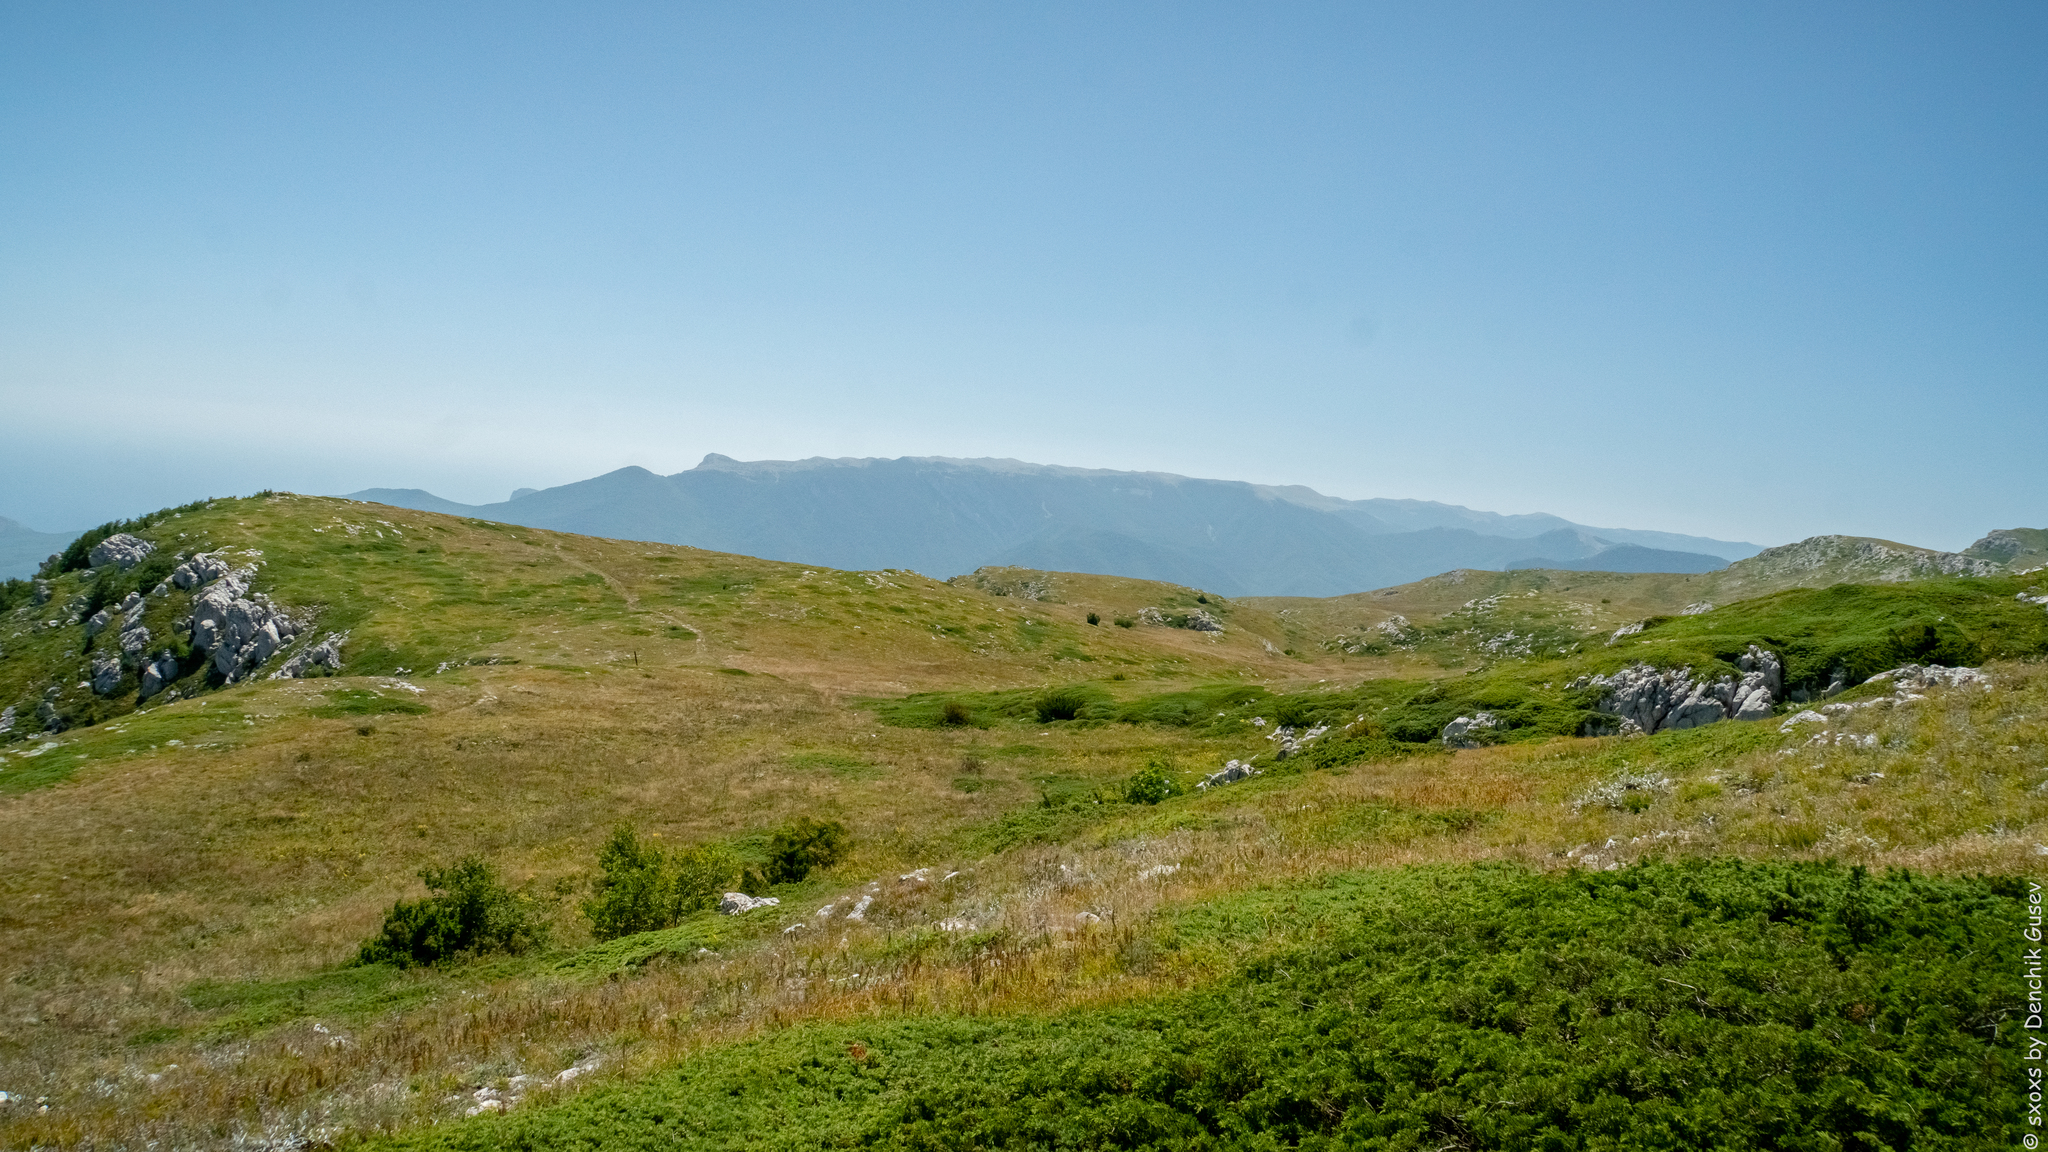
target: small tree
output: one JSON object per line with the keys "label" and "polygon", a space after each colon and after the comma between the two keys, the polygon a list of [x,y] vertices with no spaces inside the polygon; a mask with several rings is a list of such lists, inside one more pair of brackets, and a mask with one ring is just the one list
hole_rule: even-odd
{"label": "small tree", "polygon": [[671,857],[671,907],[674,920],[710,907],[741,872],[741,862],[730,849],[722,845],[705,844],[679,850]]}
{"label": "small tree", "polygon": [[675,922],[676,890],[663,853],[657,846],[641,841],[631,827],[621,824],[598,852],[599,875],[595,882],[593,896],[582,904],[583,912],[591,919],[593,935],[600,940],[665,927]]}
{"label": "small tree", "polygon": [[493,868],[474,853],[443,869],[427,868],[418,873],[431,894],[423,900],[394,902],[378,935],[360,947],[357,964],[391,963],[400,967],[435,964],[491,952],[521,953],[545,943],[546,927],[534,919],[524,900],[500,883]]}

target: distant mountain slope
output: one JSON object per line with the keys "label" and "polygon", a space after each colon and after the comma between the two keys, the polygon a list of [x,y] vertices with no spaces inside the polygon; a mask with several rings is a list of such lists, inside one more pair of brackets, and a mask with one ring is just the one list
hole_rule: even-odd
{"label": "distant mountain slope", "polygon": [[[1332,595],[1397,584],[1456,567],[1497,568],[1534,555],[1558,564],[1586,562],[1616,547],[1678,540],[1691,549],[1662,561],[1681,571],[1703,571],[1757,551],[1757,546],[1668,534],[1593,530],[1550,516],[1505,516],[1416,501],[1343,502],[1303,488],[1278,488],[1173,475],[1045,466],[1011,460],[922,458],[742,462],[712,453],[696,468],[666,477],[635,467],[488,505],[464,506],[416,489],[368,489],[350,498],[582,534],[683,544],[780,560],[851,569],[904,568],[944,577],[991,565],[1101,572],[1203,587],[1224,594]],[[1620,553],[1624,562],[1647,562],[1635,553]]]}
{"label": "distant mountain slope", "polygon": [[1962,555],[2003,563],[2015,569],[2026,569],[2048,565],[2048,529],[2027,528],[1993,530],[1966,550]]}
{"label": "distant mountain slope", "polygon": [[0,579],[24,579],[30,577],[49,555],[60,552],[78,533],[49,533],[37,531],[10,519],[0,517]]}
{"label": "distant mountain slope", "polygon": [[1514,561],[1504,567],[1508,569],[1549,569],[1563,571],[1601,571],[1623,573],[1705,573],[1724,567],[1717,557],[1624,544],[1603,550],[1591,557],[1567,561],[1539,558]]}

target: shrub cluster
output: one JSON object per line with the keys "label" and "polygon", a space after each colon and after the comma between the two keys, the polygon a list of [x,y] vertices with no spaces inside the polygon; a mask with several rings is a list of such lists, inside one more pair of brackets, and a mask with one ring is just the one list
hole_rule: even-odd
{"label": "shrub cluster", "polygon": [[431,965],[493,952],[519,954],[545,943],[546,929],[527,898],[508,889],[482,857],[472,854],[445,868],[425,868],[419,874],[431,894],[423,900],[394,902],[378,935],[360,946],[356,964]]}
{"label": "shrub cluster", "polygon": [[2009,971],[2024,886],[2014,880],[1869,875],[1832,866],[1700,861],[1593,874],[1462,867],[1336,877],[1316,888],[1257,893],[1186,914],[1157,946],[1172,950],[1269,924],[1302,943],[1252,960],[1234,976],[1188,994],[1055,1015],[916,1016],[797,1027],[702,1053],[666,1075],[481,1122],[428,1128],[396,1142],[408,1148],[722,1148],[755,1145],[768,1130],[786,1147],[1228,1149],[1995,1149],[2023,1142],[2025,1077],[2012,1030],[2026,1003]]}
{"label": "shrub cluster", "polygon": [[684,917],[708,907],[741,875],[742,863],[730,849],[720,845],[697,845],[669,852],[639,837],[630,826],[620,825],[598,853],[599,872],[592,896],[581,907],[591,922],[593,935],[600,940],[673,926]]}

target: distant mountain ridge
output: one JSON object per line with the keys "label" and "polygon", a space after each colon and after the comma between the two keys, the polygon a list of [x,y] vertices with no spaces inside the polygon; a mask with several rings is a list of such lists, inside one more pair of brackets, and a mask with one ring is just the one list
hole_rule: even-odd
{"label": "distant mountain ridge", "polygon": [[1049,466],[1013,460],[928,457],[742,461],[711,453],[696,468],[665,477],[636,466],[484,506],[463,505],[417,489],[367,489],[349,498],[590,535],[664,542],[846,569],[906,568],[941,578],[993,565],[1108,573],[1206,588],[1224,594],[1329,595],[1395,585],[1454,568],[1553,567],[1600,561],[1628,570],[1707,571],[1760,551],[1757,545],[1658,532],[1594,528],[1543,514],[1510,516],[1415,500],[1341,500],[1300,486],[1278,487],[1156,473]]}
{"label": "distant mountain ridge", "polygon": [[0,517],[0,579],[20,579],[29,577],[49,555],[60,552],[77,536],[77,532],[50,533],[37,531],[11,519]]}

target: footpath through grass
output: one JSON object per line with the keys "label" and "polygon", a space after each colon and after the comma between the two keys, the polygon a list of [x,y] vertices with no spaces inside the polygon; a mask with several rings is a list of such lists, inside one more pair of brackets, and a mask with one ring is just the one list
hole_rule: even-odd
{"label": "footpath through grass", "polygon": [[1212,989],[1138,1004],[1052,1016],[930,1017],[803,1027],[705,1053],[665,1072],[567,1101],[430,1129],[377,1144],[404,1149],[881,1148],[1349,1149],[1818,1148],[1970,1149],[2012,1146],[2020,1134],[2021,1087],[2013,1026],[2022,1007],[2007,972],[2023,904],[2018,881],[1884,876],[1825,865],[1755,865],[1722,860],[1647,864],[1618,872],[1537,874],[1503,866],[1353,873],[1314,889],[1258,892],[1190,911],[1134,947],[1165,953],[1213,948],[1262,925],[1311,942],[1260,956]]}

